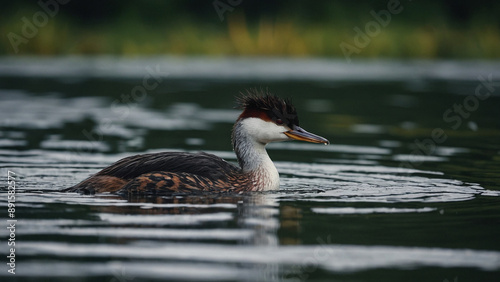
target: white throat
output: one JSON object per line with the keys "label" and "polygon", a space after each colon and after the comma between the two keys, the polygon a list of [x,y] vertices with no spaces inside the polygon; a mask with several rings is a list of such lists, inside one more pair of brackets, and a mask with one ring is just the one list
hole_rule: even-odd
{"label": "white throat", "polygon": [[265,148],[266,144],[272,141],[278,141],[285,137],[279,136],[277,140],[273,135],[277,133],[266,131],[266,127],[272,126],[277,127],[275,124],[256,118],[247,118],[237,122],[234,127],[232,136],[234,149],[243,172],[250,175],[256,190],[260,191],[275,190],[279,189],[279,174],[274,164],[267,153]]}

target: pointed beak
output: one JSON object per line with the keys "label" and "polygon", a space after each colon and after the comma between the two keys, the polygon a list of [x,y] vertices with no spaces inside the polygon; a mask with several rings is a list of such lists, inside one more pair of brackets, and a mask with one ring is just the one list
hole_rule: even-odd
{"label": "pointed beak", "polygon": [[310,133],[298,126],[294,125],[292,130],[290,130],[284,133],[287,136],[292,139],[309,142],[316,143],[322,143],[326,145],[330,144],[330,143],[327,139],[317,135]]}

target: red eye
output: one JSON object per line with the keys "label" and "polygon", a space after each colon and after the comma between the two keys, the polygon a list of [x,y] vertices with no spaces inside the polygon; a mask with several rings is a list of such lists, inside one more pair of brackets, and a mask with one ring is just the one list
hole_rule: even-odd
{"label": "red eye", "polygon": [[276,124],[281,125],[283,124],[283,121],[281,119],[277,119],[276,122]]}

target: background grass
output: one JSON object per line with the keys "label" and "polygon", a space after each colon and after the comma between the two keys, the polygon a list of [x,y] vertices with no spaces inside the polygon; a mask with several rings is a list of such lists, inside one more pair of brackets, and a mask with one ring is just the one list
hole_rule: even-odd
{"label": "background grass", "polygon": [[[391,0],[379,1],[286,1],[282,0],[264,1],[244,1],[224,12],[222,21],[214,5],[214,1],[190,0],[161,1],[157,0],[141,1],[121,1],[113,0],[102,2],[96,0],[80,1],[75,0],[60,6],[57,14],[49,19],[47,24],[39,28],[34,37],[19,45],[16,53],[9,39],[8,34],[23,35],[23,17],[32,22],[33,15],[43,9],[36,1],[23,0],[6,3],[0,13],[0,55],[33,55],[103,54],[122,55],[195,55],[238,56],[243,55],[303,57],[307,56],[344,57],[340,44],[344,42],[354,46],[355,26],[364,30],[367,23],[374,20],[370,12],[385,9]],[[500,4],[495,1],[423,1],[403,1],[399,3],[403,9],[399,14],[393,14],[388,25],[381,28],[379,33],[370,39],[369,43],[351,58],[374,57],[417,58],[474,58],[485,59],[500,58]],[[239,1],[217,0],[228,5]]]}

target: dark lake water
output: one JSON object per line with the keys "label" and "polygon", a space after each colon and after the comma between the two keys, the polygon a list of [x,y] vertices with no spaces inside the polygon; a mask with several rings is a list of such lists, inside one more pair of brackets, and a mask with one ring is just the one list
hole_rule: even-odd
{"label": "dark lake water", "polygon": [[[184,280],[237,281],[499,281],[500,273],[500,62],[410,61],[361,61],[350,64],[329,60],[132,58],[73,58],[0,58],[0,117],[1,233],[2,281],[180,281]],[[226,195],[121,198],[113,195],[87,196],[57,191],[75,184],[122,157],[138,153],[168,151],[206,151],[235,162],[230,142],[230,130],[239,112],[234,107],[234,96],[249,87],[266,88],[282,97],[291,97],[298,109],[301,126],[330,140],[332,145],[326,146],[295,141],[271,144],[267,148],[281,175],[281,190],[275,192]],[[8,273],[10,249],[8,245],[10,219],[15,219],[15,275]],[[9,218],[7,184],[9,174],[14,178],[16,190],[14,218]]]}

